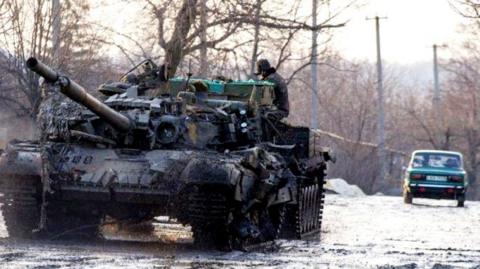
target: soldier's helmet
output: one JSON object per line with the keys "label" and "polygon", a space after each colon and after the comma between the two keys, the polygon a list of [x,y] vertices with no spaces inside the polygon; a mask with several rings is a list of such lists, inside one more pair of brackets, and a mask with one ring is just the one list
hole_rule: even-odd
{"label": "soldier's helmet", "polygon": [[261,72],[265,72],[268,71],[271,67],[271,66],[268,60],[264,59],[261,59],[257,61],[257,71],[256,75],[259,75],[263,73]]}

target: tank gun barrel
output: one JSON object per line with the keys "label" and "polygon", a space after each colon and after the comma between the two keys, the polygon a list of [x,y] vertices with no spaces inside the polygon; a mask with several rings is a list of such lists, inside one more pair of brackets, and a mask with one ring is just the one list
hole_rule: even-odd
{"label": "tank gun barrel", "polygon": [[65,76],[61,76],[55,71],[32,56],[26,63],[28,68],[44,78],[47,82],[52,83],[58,82],[60,86],[60,92],[62,93],[74,101],[86,107],[115,128],[122,131],[128,131],[133,125],[131,120],[127,117],[104,104],[90,94],[81,86],[74,81]]}

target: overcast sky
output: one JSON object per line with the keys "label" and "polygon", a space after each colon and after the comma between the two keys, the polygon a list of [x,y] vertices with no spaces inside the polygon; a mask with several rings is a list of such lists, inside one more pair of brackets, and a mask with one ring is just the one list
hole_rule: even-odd
{"label": "overcast sky", "polygon": [[[381,32],[382,54],[384,60],[391,63],[408,64],[419,62],[432,61],[432,44],[450,44],[459,43],[462,37],[458,32],[459,25],[465,21],[449,4],[448,0],[366,0],[366,5],[362,8],[350,10],[344,14],[345,18],[350,18],[349,22],[346,27],[336,30],[334,36],[335,48],[348,58],[367,59],[374,61],[376,56],[375,45],[375,28],[374,21],[366,21],[366,17],[372,17],[376,15],[389,17],[381,22]],[[448,56],[446,51],[439,51],[439,56]]]}

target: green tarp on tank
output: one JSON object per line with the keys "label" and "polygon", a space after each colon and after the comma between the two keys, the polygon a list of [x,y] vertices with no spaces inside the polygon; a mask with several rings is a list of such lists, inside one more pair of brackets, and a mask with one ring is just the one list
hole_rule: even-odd
{"label": "green tarp on tank", "polygon": [[[244,101],[249,99],[252,91],[256,87],[274,87],[273,83],[265,81],[251,80],[226,81],[218,80],[212,80],[196,78],[190,78],[189,83],[197,81],[203,81],[208,87],[209,95],[215,98],[214,96],[223,96],[229,100],[240,100]],[[169,82],[172,91],[172,95],[176,95],[179,91],[183,91],[186,87],[185,88],[186,79],[181,77],[171,78]]]}

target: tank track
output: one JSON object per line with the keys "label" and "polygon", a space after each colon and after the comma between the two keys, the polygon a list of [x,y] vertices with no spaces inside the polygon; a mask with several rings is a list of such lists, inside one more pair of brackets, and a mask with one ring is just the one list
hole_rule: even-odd
{"label": "tank track", "polygon": [[25,179],[20,181],[13,180],[9,182],[13,183],[3,187],[2,188],[3,197],[1,199],[2,204],[1,208],[6,227],[10,238],[17,239],[25,239],[32,238],[34,234],[33,231],[38,228],[40,221],[40,198],[37,191],[36,180],[29,180]]}
{"label": "tank track", "polygon": [[267,225],[260,224],[260,229],[267,235],[260,240],[251,239],[239,240],[234,237],[227,224],[232,216],[227,198],[228,196],[217,191],[209,191],[205,190],[193,192],[189,194],[188,202],[189,206],[188,213],[194,236],[194,240],[195,244],[203,247],[214,247],[225,250],[237,249],[244,251],[256,251],[273,247],[275,239],[281,238],[294,239],[306,239],[315,237],[320,235],[325,197],[325,191],[324,186],[325,182],[323,177],[316,182],[303,183],[303,181],[299,181],[297,196],[297,204],[283,206],[278,206],[267,213],[262,212],[264,218],[268,218]]}
{"label": "tank track", "polygon": [[2,212],[9,238],[14,239],[52,239],[68,237],[76,236],[84,238],[88,237],[91,238],[96,236],[98,230],[99,218],[91,218],[87,216],[75,216],[62,211],[62,204],[54,203],[47,205],[47,211],[46,228],[39,230],[41,218],[41,197],[38,184],[39,184],[39,179],[26,179],[16,180],[12,179],[7,181],[6,186],[2,186],[0,191],[3,195],[0,199]]}
{"label": "tank track", "polygon": [[298,195],[298,210],[296,216],[296,237],[300,239],[310,238],[315,235],[319,235],[321,230],[324,202],[325,197],[324,180],[322,179],[319,183],[311,185],[304,186],[300,188]]}
{"label": "tank track", "polygon": [[230,250],[235,249],[245,251],[254,251],[271,247],[279,235],[285,215],[285,205],[271,207],[269,213],[265,210],[261,212],[263,220],[259,226],[262,235],[260,239],[247,239],[241,240],[236,238],[229,224],[233,215],[232,208],[227,198],[230,197],[218,190],[212,191],[203,190],[190,193],[188,200],[189,201],[188,214],[192,228],[195,245],[202,247],[214,247],[221,250]]}
{"label": "tank track", "polygon": [[227,200],[224,194],[211,192],[209,193],[204,192],[194,193],[195,194],[190,195],[189,200],[189,205],[188,209],[189,213],[189,217],[193,223],[200,223],[204,225],[216,225],[220,223],[226,223],[228,215],[228,209]]}
{"label": "tank track", "polygon": [[287,205],[285,216],[286,220],[281,233],[280,238],[287,239],[306,239],[311,238],[320,234],[323,215],[323,210],[325,198],[324,180],[323,178],[317,183],[311,184],[304,184],[300,181],[299,183],[297,195],[297,204]]}
{"label": "tank track", "polygon": [[201,247],[213,247],[227,250],[231,247],[229,243],[227,221],[228,223],[229,211],[226,195],[216,190],[203,189],[198,191],[198,189],[188,194],[188,221],[192,227],[194,240],[194,244]]}

